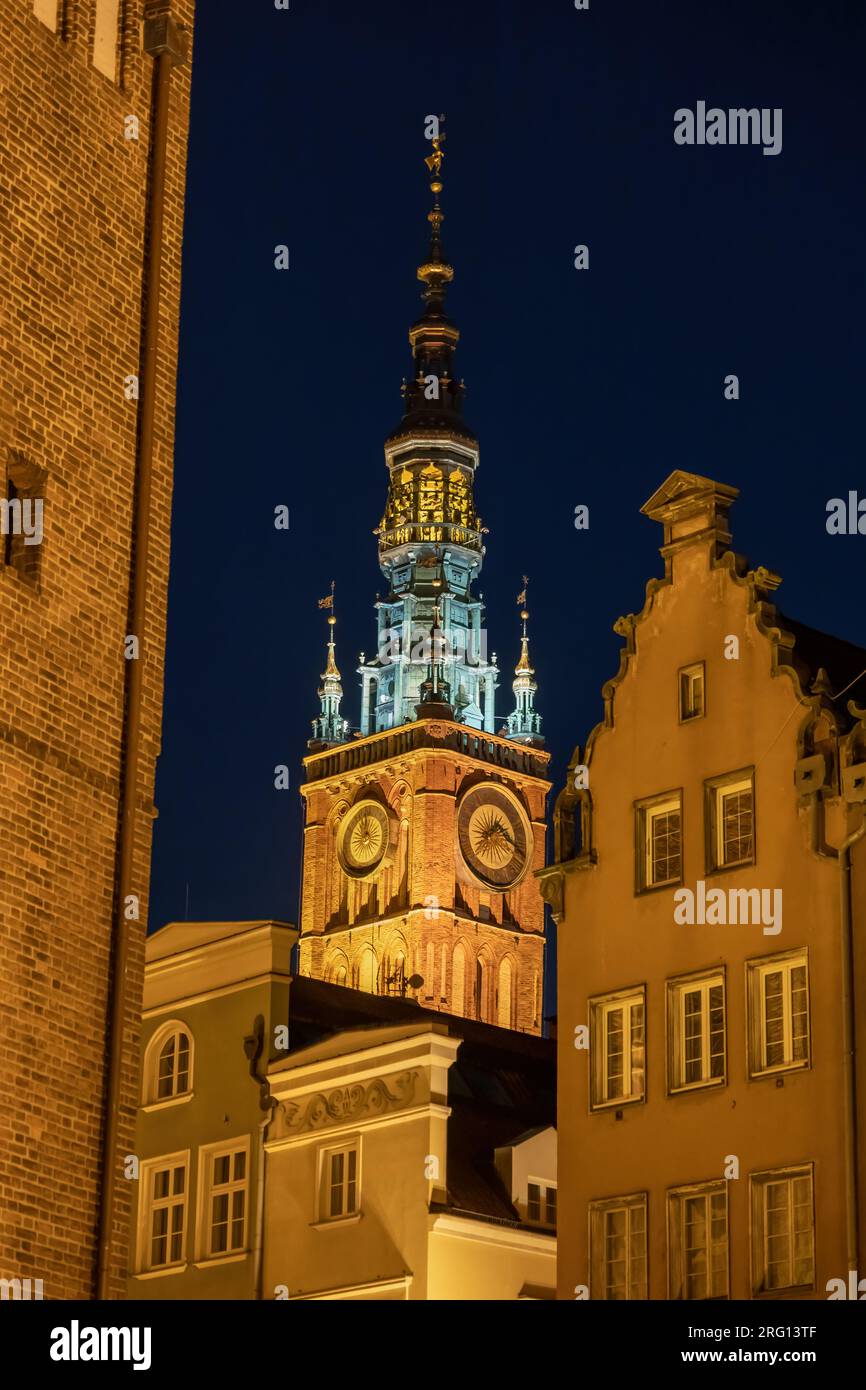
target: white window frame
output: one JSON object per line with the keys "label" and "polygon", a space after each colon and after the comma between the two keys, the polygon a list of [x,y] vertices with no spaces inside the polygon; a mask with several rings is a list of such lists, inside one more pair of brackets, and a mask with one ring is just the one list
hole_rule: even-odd
{"label": "white window frame", "polygon": [[[787,1291],[802,1292],[815,1289],[816,1263],[815,1251],[816,1241],[815,1215],[814,1166],[810,1163],[750,1174],[750,1231],[752,1258],[752,1296],[774,1298]],[[769,1256],[766,1211],[767,1192],[770,1186],[782,1183],[788,1184],[787,1205],[791,1220],[788,1232],[790,1273],[793,1277],[796,1256],[792,1247],[794,1210],[793,1195],[794,1180],[807,1179],[809,1183],[810,1239],[811,1277],[808,1283],[768,1286]]]}
{"label": "white window frame", "polygon": [[[705,803],[710,822],[707,828],[707,872],[718,872],[740,868],[755,863],[757,834],[755,780],[754,768],[749,768],[705,781],[706,796]],[[747,857],[729,860],[725,858],[724,827],[724,797],[746,791],[751,792],[751,852]]]}
{"label": "white window frame", "polygon": [[[318,1153],[316,1195],[316,1223],[323,1226],[356,1221],[360,1218],[361,1210],[362,1143],[360,1135],[352,1135],[341,1142],[322,1146]],[[332,1185],[331,1179],[332,1159],[341,1154],[347,1158],[350,1153],[355,1153],[355,1200],[352,1210],[344,1209],[339,1213],[332,1215],[330,1210]],[[344,1197],[347,1201],[348,1173],[348,1162],[345,1162],[342,1186]]]}
{"label": "white window frame", "polygon": [[[702,660],[679,669],[677,690],[679,723],[691,723],[700,718],[704,717],[706,713],[706,679],[705,664]],[[701,706],[700,711],[690,714],[685,713],[685,702],[683,698],[683,681],[687,682],[689,702],[693,702],[693,695],[694,683],[699,678],[701,687]]]}
{"label": "white window frame", "polygon": [[[244,1259],[249,1251],[251,1174],[250,1167],[250,1137],[248,1134],[199,1148],[197,1220],[197,1259],[199,1263],[216,1263]],[[213,1251],[213,1197],[222,1194],[228,1195],[227,1222],[227,1246],[225,1250]],[[228,1155],[233,1156],[240,1152],[245,1154],[243,1179],[234,1178],[235,1163],[231,1157],[229,1182],[216,1184],[213,1180],[214,1164],[217,1159]],[[241,1246],[231,1245],[233,1220],[237,1219],[232,1216],[233,1198],[235,1191],[244,1191],[243,1236]]]}
{"label": "white window frame", "polygon": [[[182,1020],[173,1019],[161,1025],[153,1035],[147,1045],[142,1073],[143,1080],[142,1099],[144,1109],[149,1111],[179,1104],[191,1100],[194,1091],[195,1042],[192,1028]],[[188,1074],[186,1090],[159,1097],[159,1073],[161,1053],[171,1038],[185,1033],[189,1040]],[[177,1058],[177,1049],[175,1055],[175,1065]]]}
{"label": "white window frame", "polygon": [[[647,1013],[645,985],[590,999],[590,1060],[591,1066],[590,1109],[596,1110],[640,1102],[645,1099],[646,1087]],[[608,1073],[607,1018],[618,1009],[623,1011],[623,1094],[613,1097],[609,1095],[610,1079]],[[638,1004],[643,1009],[643,1068],[633,1067],[632,1010]],[[637,1092],[633,1087],[635,1075],[639,1070],[642,1077],[641,1089]]]}
{"label": "white window frame", "polygon": [[[637,891],[642,892],[657,888],[674,886],[682,882],[684,853],[683,834],[683,796],[681,790],[662,794],[658,797],[637,802],[635,808],[637,819],[637,848],[638,858]],[[655,820],[674,811],[679,812],[680,834],[680,862],[678,876],[657,880],[654,875],[653,846],[653,824]]]}
{"label": "white window frame", "polygon": [[[621,1211],[625,1213],[625,1283],[626,1299],[621,1301],[642,1301],[648,1297],[649,1283],[648,1217],[648,1199],[646,1191],[620,1197],[593,1201],[589,1202],[590,1299],[608,1301],[607,1296],[608,1287],[606,1250],[607,1230],[607,1217],[613,1213]],[[631,1298],[632,1280],[632,1238],[639,1233],[632,1230],[632,1218],[635,1211],[641,1211],[643,1219],[643,1293],[635,1300]]]}
{"label": "white window frame", "polygon": [[[746,975],[748,1010],[749,1074],[752,1078],[811,1068],[811,1024],[809,964],[807,947],[746,962]],[[768,976],[781,971],[783,975],[783,1032],[784,1060],[779,1063],[767,1063],[766,998],[765,981]],[[802,967],[805,971],[806,1058],[793,1058],[793,1018],[791,978],[793,970]]]}
{"label": "white window frame", "polygon": [[[140,1196],[137,1226],[136,1259],[136,1273],[158,1275],[179,1272],[186,1267],[186,1255],[189,1230],[190,1192],[190,1149],[142,1161],[139,1173],[139,1190]],[[179,1206],[183,1212],[180,1257],[175,1260],[169,1259],[164,1263],[154,1264],[152,1258],[153,1216],[156,1209],[166,1209],[170,1211]],[[154,1198],[155,1176],[166,1169],[171,1173],[171,1191],[167,1198]],[[179,1198],[174,1192],[174,1172],[177,1168],[184,1171],[184,1192]],[[172,1233],[170,1216],[166,1235],[168,1255],[171,1251]]]}
{"label": "white window frame", "polygon": [[[556,1225],[555,1219],[551,1222],[548,1218],[548,1213],[550,1193],[554,1192],[554,1218],[557,1210],[557,1183],[548,1179],[530,1176],[527,1181],[526,1221],[531,1224],[542,1228],[555,1229]],[[529,1188],[535,1186],[539,1193],[539,1210],[540,1214],[538,1218],[530,1216],[530,1205]]]}
{"label": "white window frame", "polygon": [[[668,1256],[669,1300],[716,1301],[730,1298],[730,1253],[728,1183],[724,1179],[706,1183],[690,1185],[669,1190],[667,1196]],[[707,1291],[703,1299],[689,1300],[685,1242],[686,1238],[685,1210],[687,1201],[701,1200],[705,1202],[704,1227],[707,1234],[707,1245],[705,1250]],[[715,1244],[712,1232],[712,1198],[724,1198],[724,1250],[725,1254],[724,1277],[724,1292],[713,1292],[711,1283],[713,1274],[712,1259]]]}
{"label": "white window frame", "polygon": [[[727,1003],[725,974],[724,969],[677,977],[667,982],[668,1093],[673,1094],[709,1087],[724,1086],[727,1082]],[[685,995],[700,991],[701,1001],[702,1075],[700,1081],[686,1081],[685,1030]],[[710,990],[719,986],[722,990],[723,1071],[721,1077],[712,1077],[710,1065]]]}

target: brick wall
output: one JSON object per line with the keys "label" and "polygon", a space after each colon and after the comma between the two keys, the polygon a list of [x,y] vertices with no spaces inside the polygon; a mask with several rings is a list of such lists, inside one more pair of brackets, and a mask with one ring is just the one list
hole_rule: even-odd
{"label": "brick wall", "polygon": [[[88,1297],[94,1290],[106,1054],[110,948],[118,818],[137,407],[124,393],[124,378],[139,371],[153,60],[140,51],[144,0],[120,3],[114,81],[93,65],[96,0],[58,2],[56,32],[44,21],[56,12],[42,0],[6,0],[0,11],[0,185],[0,276],[3,322],[0,334],[0,496],[28,470],[33,492],[44,496],[42,545],[0,549],[0,846],[0,1276],[43,1278],[45,1297]],[[148,617],[144,638],[144,740],[135,881],[146,917],[155,765],[160,739],[183,204],[190,81],[189,63],[172,74]],[[121,1153],[131,1152],[135,1120],[144,920],[133,939],[122,1100]],[[113,1289],[124,1291],[129,1198],[122,1182],[112,1261]],[[173,0],[171,12],[192,41],[193,0]],[[139,140],[124,139],[124,117],[140,119]]]}

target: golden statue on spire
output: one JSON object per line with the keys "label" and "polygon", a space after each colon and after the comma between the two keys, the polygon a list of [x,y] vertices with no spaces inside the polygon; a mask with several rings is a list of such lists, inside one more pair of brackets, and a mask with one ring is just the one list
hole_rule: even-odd
{"label": "golden statue on spire", "polygon": [[437,181],[440,179],[442,165],[445,155],[440,146],[446,137],[443,133],[432,138],[433,151],[424,161],[428,169]]}

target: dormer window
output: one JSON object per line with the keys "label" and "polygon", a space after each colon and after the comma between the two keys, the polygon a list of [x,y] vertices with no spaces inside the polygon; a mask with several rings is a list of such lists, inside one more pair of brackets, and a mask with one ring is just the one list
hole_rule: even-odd
{"label": "dormer window", "polygon": [[705,715],[705,664],[701,662],[682,668],[679,672],[679,722],[687,722]]}
{"label": "dormer window", "polygon": [[556,1227],[557,1193],[556,1185],[540,1180],[529,1179],[527,1190],[527,1211],[526,1216],[527,1222],[552,1228]]}

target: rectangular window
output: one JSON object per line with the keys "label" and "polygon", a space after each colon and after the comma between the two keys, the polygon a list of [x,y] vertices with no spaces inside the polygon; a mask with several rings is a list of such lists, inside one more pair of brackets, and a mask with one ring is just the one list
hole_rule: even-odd
{"label": "rectangular window", "polygon": [[668,982],[667,1008],[668,1060],[668,1087],[671,1092],[698,1087],[724,1083],[726,1075],[725,983],[721,973],[705,976],[694,976]]}
{"label": "rectangular window", "polygon": [[242,1145],[235,1143],[207,1148],[201,1152],[200,1180],[203,1184],[201,1207],[202,1224],[199,1238],[202,1249],[202,1258],[215,1258],[244,1252],[247,1247],[247,1214],[249,1177],[248,1142]]}
{"label": "rectangular window", "polygon": [[706,861],[707,872],[755,863],[755,818],[754,769],[747,769],[705,782]]}
{"label": "rectangular window", "polygon": [[705,667],[703,662],[682,668],[679,672],[679,722],[685,722],[703,716],[705,712]]}
{"label": "rectangular window", "polygon": [[636,891],[682,882],[682,795],[677,791],[636,804]]}
{"label": "rectangular window", "polygon": [[774,1293],[784,1290],[807,1290],[815,1287],[813,1168],[807,1165],[800,1168],[771,1171],[750,1175],[751,1217],[752,1222],[753,1294]]}
{"label": "rectangular window", "polygon": [[729,1297],[729,1249],[728,1244],[727,1183],[723,1181],[673,1190],[668,1195],[669,1295],[671,1299],[694,1300],[723,1299]]}
{"label": "rectangular window", "polygon": [[320,1219],[326,1221],[343,1219],[358,1214],[360,1207],[360,1148],[357,1142],[336,1148],[325,1150],[322,1155],[320,1174]]}
{"label": "rectangular window", "polygon": [[808,957],[804,950],[747,962],[750,1052],[750,1076],[756,1076],[776,1071],[805,1068],[810,1064],[810,1041],[808,975]]}
{"label": "rectangular window", "polygon": [[645,988],[590,1000],[591,1036],[591,1109],[643,1099],[645,1079]]}
{"label": "rectangular window", "polygon": [[529,1180],[527,1191],[527,1221],[536,1224],[556,1228],[556,1187],[541,1180]]}
{"label": "rectangular window", "polygon": [[590,1203],[590,1295],[592,1299],[617,1300],[638,1300],[647,1298],[647,1198],[645,1192],[625,1197]]}
{"label": "rectangular window", "polygon": [[115,82],[117,71],[117,52],[119,32],[120,0],[96,0],[93,51],[93,65],[111,81]]}
{"label": "rectangular window", "polygon": [[152,1161],[142,1167],[141,1189],[145,1196],[145,1209],[142,1216],[139,1262],[141,1269],[149,1271],[183,1264],[185,1256],[188,1154],[180,1154]]}

